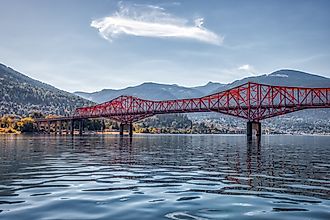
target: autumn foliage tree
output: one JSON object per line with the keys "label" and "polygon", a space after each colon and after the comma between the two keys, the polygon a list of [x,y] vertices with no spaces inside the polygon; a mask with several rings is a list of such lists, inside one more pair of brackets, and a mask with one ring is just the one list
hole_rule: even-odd
{"label": "autumn foliage tree", "polygon": [[34,119],[30,117],[25,117],[21,118],[7,115],[0,118],[0,133],[13,133],[28,132],[32,132],[34,129]]}

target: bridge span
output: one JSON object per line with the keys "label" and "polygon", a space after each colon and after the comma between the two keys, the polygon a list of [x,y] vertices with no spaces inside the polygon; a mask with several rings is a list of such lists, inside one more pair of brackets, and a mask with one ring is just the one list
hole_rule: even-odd
{"label": "bridge span", "polygon": [[132,123],[159,114],[182,113],[205,112],[216,112],[242,118],[247,121],[247,136],[261,136],[261,121],[265,119],[305,109],[324,108],[330,108],[330,88],[309,88],[267,85],[252,82],[248,82],[239,86],[199,98],[195,98],[157,101],[153,100],[147,100],[136,97],[123,95],[107,102],[92,106],[77,108],[71,116],[54,118],[42,119],[37,120],[38,127],[42,124],[47,124],[49,133],[51,123],[55,123],[55,130],[62,131],[62,124],[66,123],[68,129],[69,126],[73,135],[74,122],[79,122],[79,133],[82,134],[82,119],[108,118],[120,122],[120,134],[123,135],[124,125],[128,126],[129,136],[133,136]]}

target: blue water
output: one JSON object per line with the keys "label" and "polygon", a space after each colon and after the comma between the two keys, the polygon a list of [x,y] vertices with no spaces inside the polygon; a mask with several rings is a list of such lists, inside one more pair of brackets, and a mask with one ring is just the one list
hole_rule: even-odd
{"label": "blue water", "polygon": [[185,136],[181,135],[137,135],[132,138],[109,135],[88,136],[78,137],[3,135],[0,140],[0,219],[30,220],[37,219],[186,219],[330,219],[330,137],[314,136],[264,136],[259,144],[256,140],[249,144],[244,136],[198,135]]}

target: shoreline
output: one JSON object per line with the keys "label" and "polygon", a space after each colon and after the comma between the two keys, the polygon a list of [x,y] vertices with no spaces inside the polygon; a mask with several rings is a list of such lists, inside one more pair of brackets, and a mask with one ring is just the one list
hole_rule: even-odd
{"label": "shoreline", "polygon": [[[133,133],[133,136],[137,135],[138,136],[154,136],[152,135],[159,136],[209,136],[215,135],[218,136],[246,136],[246,134],[240,134],[220,133],[170,133]],[[52,133],[48,134],[47,133],[29,132],[20,132],[12,133],[0,132],[0,135],[40,135],[61,136],[71,136],[71,134],[66,134],[64,133],[60,135],[61,134],[56,134]],[[330,136],[330,134],[305,134],[307,133],[301,134],[296,133],[294,134],[262,134],[261,137],[274,136]],[[82,135],[82,136],[91,135],[118,135],[119,137],[119,132],[113,131],[111,132],[87,132]],[[79,136],[79,132],[75,132],[74,136]],[[128,132],[124,132],[124,136],[129,136]]]}

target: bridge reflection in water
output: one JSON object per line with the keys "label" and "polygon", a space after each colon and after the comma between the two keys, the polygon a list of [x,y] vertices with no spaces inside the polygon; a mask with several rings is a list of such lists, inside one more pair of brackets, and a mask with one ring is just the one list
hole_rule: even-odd
{"label": "bridge reflection in water", "polygon": [[50,132],[50,127],[54,124],[56,132],[62,133],[63,125],[66,129],[67,133],[74,134],[75,123],[79,123],[79,134],[83,134],[83,120],[87,119],[108,118],[120,122],[120,135],[123,135],[125,125],[131,137],[133,134],[133,123],[151,116],[160,114],[181,113],[208,112],[216,112],[238,117],[247,120],[247,136],[261,136],[261,120],[305,109],[320,108],[330,108],[330,88],[309,88],[297,87],[275,86],[249,82],[230,89],[206,96],[198,98],[158,101],[150,100],[146,100],[131,96],[120,96],[108,102],[92,106],[77,108],[71,116],[54,118],[42,119],[37,119],[38,128],[43,127],[47,127],[47,132]]}

